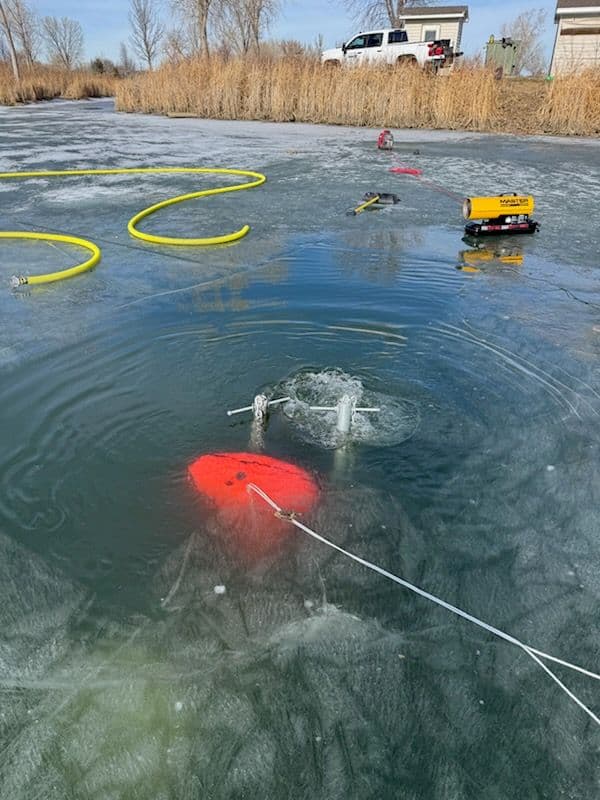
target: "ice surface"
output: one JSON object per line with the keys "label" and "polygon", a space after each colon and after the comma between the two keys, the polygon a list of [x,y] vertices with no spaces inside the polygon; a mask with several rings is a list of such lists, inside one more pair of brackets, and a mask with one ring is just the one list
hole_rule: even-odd
{"label": "ice surface", "polygon": [[[318,126],[220,122],[114,114],[109,100],[0,109],[0,170],[171,164],[264,169],[265,187],[171,209],[147,224],[149,230],[198,235],[251,224],[251,234],[232,248],[155,248],[129,239],[125,222],[144,205],[177,193],[214,185],[212,177],[149,177],[1,182],[0,228],[64,230],[99,242],[104,259],[92,273],[64,283],[0,294],[0,799],[110,799],[432,798],[595,797],[599,780],[596,731],[529,659],[291,529],[266,556],[247,552],[248,527],[226,531],[186,481],[186,466],[201,453],[255,447],[248,417],[227,418],[226,409],[247,404],[258,391],[294,393],[295,416],[274,412],[261,440],[266,452],[312,471],[320,484],[321,502],[304,521],[331,540],[546,651],[595,669],[598,659],[600,461],[596,433],[600,412],[598,251],[598,141],[399,131],[392,157],[375,150],[377,131]],[[460,204],[439,187],[460,195],[520,190],[535,194],[541,232],[508,242],[517,264],[478,251],[480,272],[466,273]],[[334,404],[344,392],[383,409],[382,416],[359,419],[352,447],[333,449],[331,420],[307,415],[303,403]],[[0,279],[76,262],[72,249],[3,241]],[[345,212],[372,189],[399,193],[399,205],[349,218]],[[597,708],[596,685],[561,674],[586,703]],[[434,185],[388,172],[398,160],[418,167]]]}
{"label": "ice surface", "polygon": [[[111,100],[82,103],[56,102],[1,111],[3,130],[16,135],[5,139],[0,151],[0,170],[157,165],[231,166],[267,170],[269,186],[226,198],[216,198],[163,212],[150,227],[177,235],[194,229],[200,234],[233,229],[241,219],[254,227],[251,237],[231,248],[184,252],[145,246],[126,235],[126,222],[145,202],[214,184],[214,179],[193,177],[65,178],[19,183],[0,182],[0,192],[11,198],[11,206],[3,205],[2,228],[63,230],[95,240],[104,248],[103,262],[91,276],[61,287],[36,288],[32,295],[22,289],[20,301],[5,293],[0,308],[4,318],[13,320],[23,339],[13,342],[4,331],[0,344],[0,359],[14,361],[16,348],[33,345],[15,311],[36,313],[38,330],[47,341],[61,340],[61,334],[78,335],[78,316],[67,312],[80,307],[86,319],[169,292],[187,291],[194,286],[209,287],[234,274],[263,268],[284,253],[286,237],[328,229],[359,236],[351,245],[360,258],[363,242],[374,241],[372,226],[387,228],[394,219],[398,246],[404,248],[419,231],[440,225],[461,226],[460,204],[409,176],[390,176],[387,166],[401,159],[423,169],[425,178],[460,196],[514,190],[534,194],[544,235],[531,242],[529,259],[542,253],[579,271],[596,265],[597,243],[584,221],[593,213],[589,198],[599,197],[600,181],[596,155],[597,142],[584,140],[504,137],[434,131],[401,131],[391,156],[375,149],[376,132],[361,129],[252,122],[240,123],[113,114]],[[370,214],[369,231],[362,222],[346,220],[343,212],[374,187],[399,192],[402,205]],[[20,250],[22,263],[7,265],[5,280],[18,268],[25,273],[58,268],[65,256],[44,244]],[[381,276],[385,264],[373,263],[372,274]],[[574,259],[565,252],[566,245],[577,254]]]}

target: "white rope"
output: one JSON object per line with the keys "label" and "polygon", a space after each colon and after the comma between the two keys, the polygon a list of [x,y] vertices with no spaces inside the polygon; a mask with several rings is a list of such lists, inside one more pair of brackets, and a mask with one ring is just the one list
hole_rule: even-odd
{"label": "white rope", "polygon": [[293,512],[289,513],[284,512],[264,491],[254,484],[249,483],[247,489],[256,493],[274,510],[276,517],[289,522],[315,539],[364,566],[438,605],[521,649],[535,661],[558,685],[596,724],[600,727],[600,718],[567,688],[558,677],[541,659],[546,659],[579,672],[600,681],[600,675],[540,651],[525,644],[509,634],[487,623],[411,583],[364,559],[346,550],[307,527],[296,518]]}
{"label": "white rope", "polygon": [[543,652],[531,647],[528,647],[529,651],[545,659],[569,668],[594,679],[600,680],[600,675],[566,661],[559,658]]}

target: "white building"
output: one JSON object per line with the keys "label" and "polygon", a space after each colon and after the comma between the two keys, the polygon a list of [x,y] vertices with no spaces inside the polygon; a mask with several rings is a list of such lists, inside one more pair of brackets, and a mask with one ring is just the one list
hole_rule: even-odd
{"label": "white building", "polygon": [[550,75],[558,75],[587,68],[600,66],[600,0],[558,0],[555,15],[555,21],[557,28],[550,69]]}
{"label": "white building", "polygon": [[442,39],[449,39],[451,45],[456,51],[460,51],[463,24],[468,21],[468,5],[456,6],[406,7],[400,17],[399,22],[406,30],[409,42],[428,41]]}

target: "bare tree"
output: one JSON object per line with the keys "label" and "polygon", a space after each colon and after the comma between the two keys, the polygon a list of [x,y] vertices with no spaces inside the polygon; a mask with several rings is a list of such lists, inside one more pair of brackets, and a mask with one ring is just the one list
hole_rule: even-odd
{"label": "bare tree", "polygon": [[[0,62],[8,62],[10,59],[10,54],[8,46],[3,31],[3,26],[0,24]],[[0,21],[1,23],[1,14],[0,16]]]}
{"label": "bare tree", "polygon": [[213,0],[171,0],[173,7],[181,20],[186,32],[192,50],[201,54],[209,55],[209,40],[208,36],[209,28],[209,22],[211,18],[211,8],[213,5]]}
{"label": "bare tree", "polygon": [[276,17],[280,9],[280,5],[279,0],[245,0],[244,4],[248,16],[251,40],[254,47],[257,52],[259,51],[261,38],[263,34]]}
{"label": "bare tree", "polygon": [[216,0],[214,11],[214,24],[220,41],[229,45],[234,53],[244,55],[249,51],[251,44],[251,34],[248,16],[245,12],[245,0]]}
{"label": "bare tree", "polygon": [[373,25],[383,25],[388,24],[393,27],[398,27],[403,13],[405,9],[411,6],[419,6],[428,5],[432,0],[345,0],[346,7],[354,14],[358,23],[368,26]]}
{"label": "bare tree", "polygon": [[173,29],[166,32],[163,48],[164,55],[168,62],[172,64],[179,63],[190,55],[189,43],[184,33],[181,29]]}
{"label": "bare tree", "polygon": [[3,4],[0,1],[0,26],[4,33],[10,54],[11,62],[14,76],[16,81],[20,81],[20,74],[16,49],[10,22],[9,17]]}
{"label": "bare tree", "polygon": [[165,29],[159,17],[155,0],[131,0],[130,4],[129,19],[132,29],[130,41],[134,51],[147,65],[149,70],[152,70],[155,58],[160,49],[160,45],[164,35]]}
{"label": "bare tree", "polygon": [[28,5],[26,0],[6,0],[5,4],[8,16],[10,20],[13,36],[19,48],[23,59],[27,66],[32,67],[38,55],[40,43],[39,21],[37,16]]}
{"label": "bare tree", "polygon": [[237,53],[246,54],[251,48],[257,53],[260,49],[260,44],[264,34],[280,9],[280,0],[215,0],[214,12],[214,25],[220,36],[221,41],[226,42]]}
{"label": "bare tree", "polygon": [[132,74],[136,70],[136,66],[130,56],[125,42],[121,42],[120,45],[118,69],[119,73],[125,77]]}
{"label": "bare tree", "polygon": [[51,60],[59,63],[67,69],[71,69],[75,64],[81,60],[83,52],[83,31],[79,22],[69,18],[43,17],[42,35],[45,41],[49,56]]}
{"label": "bare tree", "polygon": [[501,26],[501,36],[510,37],[517,45],[515,65],[515,74],[520,74],[524,72],[534,75],[544,74],[546,67],[546,61],[542,39],[546,23],[546,12],[542,7],[521,13],[515,19]]}
{"label": "bare tree", "polygon": [[212,0],[194,0],[196,20],[201,48],[201,52],[209,56],[208,29],[209,16]]}

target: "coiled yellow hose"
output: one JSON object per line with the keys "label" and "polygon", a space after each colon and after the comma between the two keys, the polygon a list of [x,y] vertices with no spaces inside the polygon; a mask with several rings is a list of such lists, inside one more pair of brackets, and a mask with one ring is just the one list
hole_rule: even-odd
{"label": "coiled yellow hose", "polygon": [[8,232],[0,232],[0,239],[18,239],[39,240],[64,243],[76,245],[89,250],[92,254],[86,261],[72,267],[57,272],[36,276],[13,276],[11,283],[14,288],[27,284],[33,285],[47,283],[72,277],[90,269],[101,260],[101,252],[97,245],[84,239],[67,235],[46,233],[12,231]]}
{"label": "coiled yellow hose", "polygon": [[[0,173],[0,179],[18,179],[80,176],[85,175],[154,174],[174,173],[185,174],[225,174],[249,177],[254,179],[248,182],[189,193],[164,200],[140,211],[129,220],[127,228],[131,235],[146,242],[162,245],[199,246],[224,244],[241,239],[251,230],[247,224],[235,232],[218,236],[199,238],[184,238],[155,235],[142,232],[135,227],[143,219],[165,207],[198,198],[256,187],[266,182],[266,176],[254,171],[220,168],[182,167],[161,167],[139,168],[134,167],[73,170],[59,170]],[[66,279],[91,269],[101,259],[101,250],[93,243],[77,237],[60,234],[14,231],[0,232],[0,238],[9,239],[33,239],[49,241],[57,241],[83,247],[91,251],[92,256],[85,261],[73,267],[56,272],[27,277],[23,276],[13,278],[13,286],[28,284],[41,284]]]}

